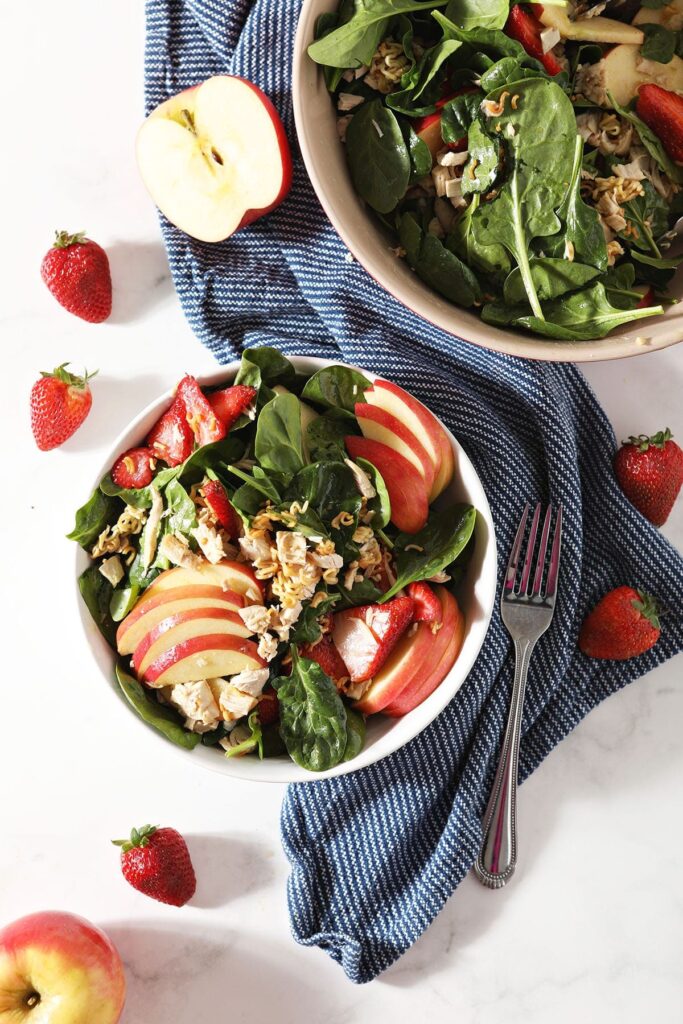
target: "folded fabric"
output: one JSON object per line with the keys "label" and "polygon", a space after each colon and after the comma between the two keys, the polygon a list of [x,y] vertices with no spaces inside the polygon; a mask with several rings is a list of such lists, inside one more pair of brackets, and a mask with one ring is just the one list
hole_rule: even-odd
{"label": "folded fabric", "polygon": [[[429,405],[458,437],[477,468],[491,503],[503,568],[524,500],[545,499],[565,506],[562,570],[555,620],[532,660],[524,716],[519,778],[527,778],[554,746],[601,700],[683,648],[683,560],[626,501],[610,470],[616,438],[581,373],[573,365],[526,362],[479,349],[426,324],[387,295],[353,260],[323,214],[299,158],[290,197],[276,212],[221,245],[197,243],[161,220],[176,289],[192,329],[222,363],[234,358],[248,345],[271,344],[285,352],[324,356],[354,363],[392,379]],[[292,869],[288,890],[292,929],[297,942],[324,948],[356,983],[369,981],[403,954],[430,923],[473,864],[481,837],[480,818],[487,798],[508,707],[512,670],[510,643],[496,610],[483,650],[461,691],[431,726],[401,750],[365,770],[333,780],[290,786],[282,810],[282,837]],[[215,73],[234,73],[253,80],[274,100],[296,151],[290,94],[291,56],[300,0],[147,0],[146,100],[148,108]],[[655,593],[669,611],[661,639],[650,652],[625,663],[591,661],[576,649],[576,634],[586,610],[608,589],[625,582]]]}

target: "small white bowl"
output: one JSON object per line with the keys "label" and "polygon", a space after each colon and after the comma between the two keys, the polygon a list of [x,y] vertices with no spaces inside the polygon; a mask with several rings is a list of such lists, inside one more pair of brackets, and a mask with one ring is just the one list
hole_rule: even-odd
{"label": "small white bowl", "polygon": [[[584,361],[617,359],[669,347],[683,340],[683,305],[668,307],[663,315],[637,321],[633,325],[616,330],[604,340],[552,342],[527,333],[514,333],[484,323],[478,315],[451,304],[423,283],[404,261],[393,254],[388,236],[354,190],[347,168],[344,149],[338,138],[335,112],[320,69],[307,55],[307,48],[314,39],[315,24],[321,13],[338,9],[338,0],[304,0],[295,41],[293,61],[293,105],[300,149],[312,184],[329,219],[354,257],[379,284],[412,311],[450,334],[480,346],[516,356],[545,361]],[[671,293],[683,294],[683,272],[679,271]]]}
{"label": "small white bowl", "polygon": [[[325,772],[313,773],[300,768],[287,755],[261,760],[251,756],[227,759],[219,750],[200,745],[190,752],[176,747],[138,717],[120,692],[114,674],[115,658],[113,652],[99,632],[76,588],[79,611],[91,652],[119,706],[140,725],[140,741],[146,737],[178,752],[187,761],[232,777],[279,783],[308,782],[353,772],[386,756],[405,744],[425,728],[455,695],[465,680],[483,644],[491,616],[496,592],[496,546],[494,528],[486,496],[471,462],[455,438],[447,431],[454,450],[456,470],[454,480],[441,499],[471,503],[477,510],[476,546],[458,595],[467,625],[463,648],[451,671],[428,699],[403,718],[395,719],[377,714],[368,718],[365,747],[356,758]],[[172,399],[172,391],[167,391],[140,413],[116,440],[93,485],[93,490],[121,452],[140,443]],[[240,364],[233,362],[211,375],[198,378],[203,386],[230,384]],[[297,371],[308,375],[335,361],[290,356]],[[77,577],[92,563],[80,546],[74,563]],[[374,380],[377,375],[361,370],[368,378]]]}

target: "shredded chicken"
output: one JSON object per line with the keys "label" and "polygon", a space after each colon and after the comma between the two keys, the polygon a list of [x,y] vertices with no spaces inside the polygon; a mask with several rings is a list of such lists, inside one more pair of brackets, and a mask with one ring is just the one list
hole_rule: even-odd
{"label": "shredded chicken", "polygon": [[100,572],[111,584],[115,588],[124,576],[125,572],[119,556],[115,555],[103,560],[99,567]]}
{"label": "shredded chicken", "polygon": [[194,569],[198,568],[205,563],[203,558],[190,550],[184,537],[180,535],[167,534],[163,537],[159,547],[159,553],[174,565],[190,569]]}
{"label": "shredded chicken", "polygon": [[152,497],[152,504],[144,531],[141,557],[142,567],[147,570],[152,563],[156,552],[160,527],[164,508],[161,493],[151,484],[149,490]]}
{"label": "shredded chicken", "polygon": [[602,113],[595,111],[579,114],[576,119],[578,132],[588,144],[595,147],[604,155],[614,155],[621,156],[629,153],[634,135],[634,128],[630,123],[613,112]]}

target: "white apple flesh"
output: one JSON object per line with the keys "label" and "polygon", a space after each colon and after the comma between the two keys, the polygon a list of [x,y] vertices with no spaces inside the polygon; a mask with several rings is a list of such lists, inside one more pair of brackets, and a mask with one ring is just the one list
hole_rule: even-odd
{"label": "white apple flesh", "polygon": [[214,76],[200,85],[174,96],[157,107],[139,129],[136,149],[138,165],[144,182],[154,201],[170,222],[193,237],[206,242],[218,242],[270,211],[284,199],[291,183],[291,157],[284,129],[277,113],[267,97],[251,82],[232,76]]}

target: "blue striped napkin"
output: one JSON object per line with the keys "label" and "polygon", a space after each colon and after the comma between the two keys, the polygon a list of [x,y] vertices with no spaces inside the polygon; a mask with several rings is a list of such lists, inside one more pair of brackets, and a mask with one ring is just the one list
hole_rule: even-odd
{"label": "blue striped napkin", "polygon": [[[418,319],[381,290],[350,256],[324,216],[299,159],[290,198],[273,214],[219,246],[197,243],[162,221],[174,281],[185,313],[197,336],[223,363],[235,358],[245,346],[271,344],[285,352],[339,358],[392,378],[428,404],[452,428],[476,466],[490,500],[503,559],[509,549],[523,500],[539,498],[563,503],[566,511],[561,585],[554,623],[532,661],[524,715],[520,778],[525,779],[564,736],[600,701],[683,648],[683,562],[674,550],[625,500],[612,476],[615,436],[589,387],[575,366],[527,362],[474,348]],[[406,747],[368,769],[339,779],[290,786],[282,810],[282,837],[291,865],[288,894],[293,935],[299,943],[324,948],[354,982],[367,982],[391,965],[426,929],[472,865],[481,837],[480,825],[505,720],[512,674],[510,643],[496,612],[484,647],[464,687],[437,720]],[[215,73],[234,73],[255,81],[273,100],[294,143],[290,90],[291,52],[301,0],[147,0],[146,108]],[[654,592],[670,610],[660,642],[645,655],[626,663],[593,662],[576,651],[577,629],[586,611],[605,590],[626,582]]]}

